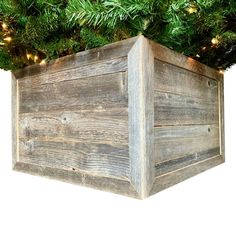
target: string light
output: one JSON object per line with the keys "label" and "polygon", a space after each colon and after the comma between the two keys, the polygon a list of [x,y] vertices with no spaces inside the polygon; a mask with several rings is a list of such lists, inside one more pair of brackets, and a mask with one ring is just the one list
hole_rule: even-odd
{"label": "string light", "polygon": [[7,37],[3,39],[6,41],[9,42],[13,41],[12,40],[12,38],[11,37]]}
{"label": "string light", "polygon": [[42,65],[45,65],[46,64],[46,60],[45,59],[43,60],[38,64]]}
{"label": "string light", "polygon": [[220,41],[219,41],[218,37],[214,37],[213,39],[212,37],[211,43],[214,45],[218,45]]}
{"label": "string light", "polygon": [[6,30],[8,28],[6,23],[3,22],[2,25],[3,30]]}
{"label": "string light", "polygon": [[202,47],[202,50],[205,51],[206,49],[206,47]]}
{"label": "string light", "polygon": [[195,7],[191,7],[187,8],[187,10],[189,14],[196,13],[197,13],[198,9]]}
{"label": "string light", "polygon": [[36,54],[34,57],[34,62],[38,62],[37,61],[39,58]]}
{"label": "string light", "polygon": [[220,75],[221,74],[224,74],[224,70],[219,70]]}
{"label": "string light", "polygon": [[200,55],[198,54],[196,54],[196,57],[200,58]]}
{"label": "string light", "polygon": [[27,53],[26,56],[29,61],[32,56],[31,54]]}

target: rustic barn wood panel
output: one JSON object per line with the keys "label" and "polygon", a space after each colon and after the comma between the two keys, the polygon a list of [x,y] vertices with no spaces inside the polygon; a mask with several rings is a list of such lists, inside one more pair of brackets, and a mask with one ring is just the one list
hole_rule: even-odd
{"label": "rustic barn wood panel", "polygon": [[123,72],[124,73],[118,73],[100,76],[91,77],[75,80],[65,81],[41,85],[37,87],[29,88],[25,88],[19,83],[20,88],[19,91],[19,96],[20,102],[19,109],[20,113],[26,113],[44,111],[78,109],[83,110],[101,108],[105,108],[128,107],[127,88],[127,73]]}
{"label": "rustic barn wood panel", "polygon": [[36,65],[14,72],[12,81],[13,166],[15,170],[93,187],[142,199],[223,162],[224,162],[224,113],[223,76],[217,71],[151,41],[141,36],[58,59],[42,66]]}

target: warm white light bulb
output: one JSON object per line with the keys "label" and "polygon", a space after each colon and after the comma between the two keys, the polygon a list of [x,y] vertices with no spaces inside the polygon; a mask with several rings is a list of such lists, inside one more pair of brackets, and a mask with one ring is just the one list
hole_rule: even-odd
{"label": "warm white light bulb", "polygon": [[45,65],[46,64],[46,60],[42,60],[40,63],[40,65]]}
{"label": "warm white light bulb", "polygon": [[26,56],[29,61],[32,55],[28,53],[27,52]]}
{"label": "warm white light bulb", "polygon": [[197,8],[195,7],[190,7],[186,10],[190,13],[188,14],[196,13],[197,12]]}
{"label": "warm white light bulb", "polygon": [[216,37],[211,40],[211,41],[213,45],[218,45],[219,43],[218,37],[217,39]]}
{"label": "warm white light bulb", "polygon": [[2,27],[5,31],[7,28],[7,24],[3,22],[2,25]]}
{"label": "warm white light bulb", "polygon": [[34,62],[36,62],[39,58],[36,54],[34,57]]}
{"label": "warm white light bulb", "polygon": [[12,40],[12,38],[11,37],[7,37],[3,39],[6,41],[9,42],[13,41]]}

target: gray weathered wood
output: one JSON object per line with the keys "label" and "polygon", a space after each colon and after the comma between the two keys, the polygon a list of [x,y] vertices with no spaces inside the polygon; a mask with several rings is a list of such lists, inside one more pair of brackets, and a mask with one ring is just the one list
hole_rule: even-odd
{"label": "gray weathered wood", "polygon": [[[189,96],[176,94],[167,92],[161,92],[155,91],[154,110],[154,118],[155,126],[172,125],[178,125],[211,124],[218,124],[219,120],[219,110],[218,112],[219,107],[217,101],[213,102],[205,98],[197,98]],[[214,97],[217,98],[217,92]]]}
{"label": "gray weathered wood", "polygon": [[154,183],[151,192],[150,190],[150,195],[154,194],[162,190],[172,186],[191,177],[209,169],[218,165],[224,162],[224,160],[222,156],[212,156],[214,157],[210,157],[207,159],[193,164],[187,165],[174,171],[169,172],[159,176],[155,178],[155,182]]}
{"label": "gray weathered wood", "polygon": [[219,122],[220,128],[219,132],[220,142],[220,152],[225,162],[225,132],[224,115],[224,83],[223,76],[222,76],[218,83],[219,89],[219,94],[218,92],[219,98],[218,96],[219,102]]}
{"label": "gray weathered wood", "polygon": [[90,77],[95,77],[107,75],[114,73],[127,71],[127,57],[120,57],[122,58],[117,58],[104,61],[100,61],[92,63],[87,65],[83,65],[79,67],[66,69],[63,67],[54,72],[43,73],[33,77],[27,77],[19,81],[24,89],[27,88],[32,88],[40,86],[38,85],[54,84],[60,82],[64,82],[69,81],[74,82],[71,80],[77,80],[85,78],[86,79]]}
{"label": "gray weathered wood", "polygon": [[154,89],[154,58],[150,48],[148,40],[143,37],[140,37],[129,53],[128,58],[128,81],[129,103],[129,137],[131,180],[141,198],[147,197],[151,188],[154,178],[154,166],[153,145],[154,123]]}
{"label": "gray weathered wood", "polygon": [[162,45],[156,43],[150,40],[150,44],[155,58],[159,60],[176,66],[193,72],[197,74],[206,76],[213,79],[219,79],[222,77],[220,73],[218,71],[211,68],[189,57],[187,57],[182,54],[176,52]]}
{"label": "gray weathered wood", "polygon": [[224,162],[224,117],[223,76],[217,71],[151,41],[141,36],[58,59],[42,66],[36,65],[15,72],[12,78],[13,167],[16,170],[89,186],[142,199],[161,190],[214,166]]}
{"label": "gray weathered wood", "polygon": [[128,196],[136,198],[140,198],[140,197],[134,188],[130,183],[130,181],[107,177],[102,176],[92,175],[89,173],[71,170],[67,170],[55,168],[55,167],[51,168],[51,167],[37,165],[26,163],[21,162],[17,162],[14,166],[14,170],[32,174],[33,175],[37,175],[59,180],[71,183],[77,184],[102,190],[111,192]]}
{"label": "gray weathered wood", "polygon": [[11,81],[12,85],[12,102],[11,100],[12,106],[12,162],[13,166],[19,161],[18,144],[19,127],[18,126],[19,121],[18,114],[19,113],[18,109],[19,105],[18,86],[18,82],[13,74],[12,75]]}
{"label": "gray weathered wood", "polygon": [[[154,146],[155,154],[155,159],[156,163],[158,163],[169,160],[176,159],[189,155],[198,153],[204,151],[209,150],[220,147],[219,140],[219,129],[218,125],[191,125],[189,126],[170,126],[155,128],[155,148]],[[217,154],[220,155],[220,153]]]}
{"label": "gray weathered wood", "polygon": [[210,158],[215,156],[219,156],[220,152],[220,148],[218,147],[210,149],[203,150],[205,151],[195,152],[194,154],[190,154],[180,157],[176,159],[169,160],[159,163],[157,163],[155,167],[156,169],[155,175],[156,177],[182,168],[193,164],[195,163],[199,163],[201,161],[206,160]]}
{"label": "gray weathered wood", "polygon": [[105,61],[117,58],[125,57],[128,53],[138,38],[136,37],[133,38],[114,43],[98,48],[93,49],[81,52],[54,60],[49,63],[45,65],[40,65],[36,64],[14,72],[15,76],[19,79],[28,77],[33,79],[38,76],[42,74],[47,76],[48,74],[53,72],[57,73],[58,71],[65,70],[69,71],[75,68],[89,65],[94,63],[98,63],[101,61]]}
{"label": "gray weathered wood", "polygon": [[68,111],[60,111],[36,113],[25,113],[19,115],[19,123],[20,127],[19,134],[19,138],[33,139],[36,138],[59,138],[62,140],[80,140],[81,142],[108,143],[124,145],[128,145],[128,108],[115,108],[113,109],[108,109]]}
{"label": "gray weathered wood", "polygon": [[20,102],[19,109],[20,113],[24,113],[44,111],[79,109],[83,110],[94,109],[102,109],[122,107],[128,107],[127,80],[127,76],[125,72],[123,73],[118,73],[80,79],[47,84],[32,88],[25,89],[24,85],[18,84],[21,86],[19,90]]}
{"label": "gray weathered wood", "polygon": [[19,149],[19,153],[21,157],[21,161],[26,163],[35,164],[42,166],[46,166],[54,168],[89,172],[90,174],[102,176],[109,176],[115,178],[123,179],[127,180],[129,176],[128,146],[115,145],[111,144],[95,143],[89,142],[89,143],[70,141],[60,139],[39,138],[27,140],[25,139],[20,139]]}

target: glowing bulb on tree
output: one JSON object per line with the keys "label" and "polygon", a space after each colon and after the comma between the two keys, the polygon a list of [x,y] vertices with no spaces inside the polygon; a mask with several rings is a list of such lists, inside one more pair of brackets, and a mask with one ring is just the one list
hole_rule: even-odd
{"label": "glowing bulb on tree", "polygon": [[9,42],[13,41],[12,40],[12,38],[11,37],[7,37],[3,39],[6,41]]}
{"label": "glowing bulb on tree", "polygon": [[37,61],[39,58],[36,54],[34,57],[34,62],[38,62]]}
{"label": "glowing bulb on tree", "polygon": [[46,60],[42,60],[40,63],[40,65],[45,65],[46,64]]}
{"label": "glowing bulb on tree", "polygon": [[212,39],[211,42],[213,45],[218,45],[219,43],[219,39],[216,37]]}
{"label": "glowing bulb on tree", "polygon": [[32,56],[31,54],[27,53],[26,56],[29,61]]}
{"label": "glowing bulb on tree", "polygon": [[7,28],[7,24],[3,22],[2,25],[3,30],[6,30]]}
{"label": "glowing bulb on tree", "polygon": [[190,13],[188,14],[197,13],[197,8],[195,7],[190,7],[186,10]]}

